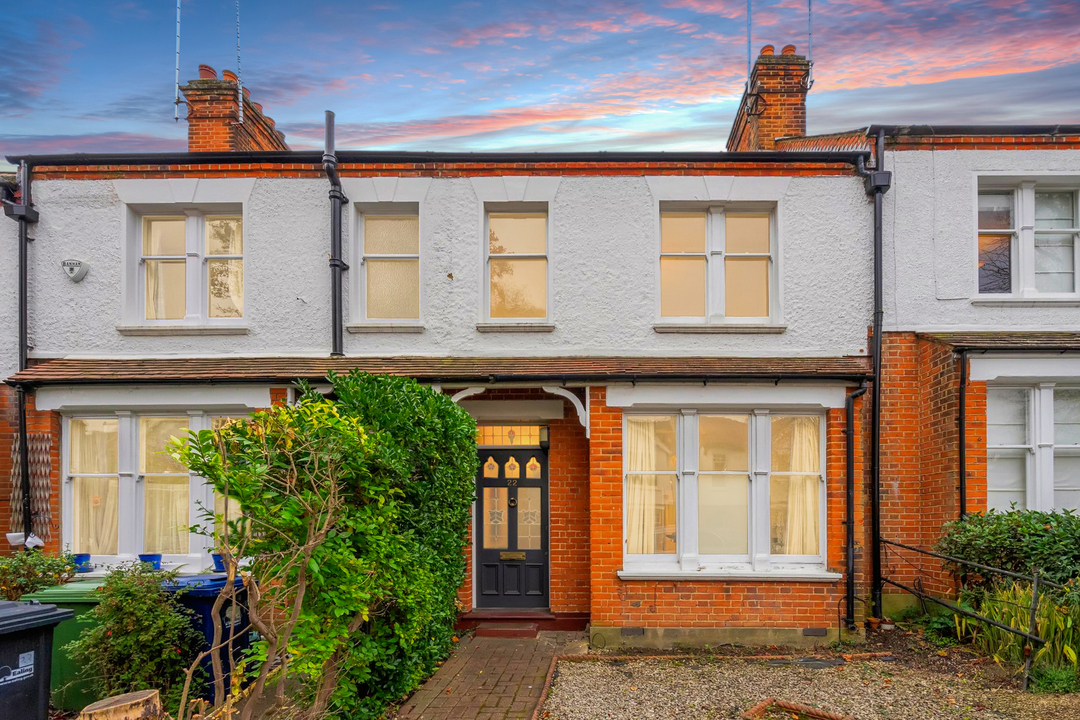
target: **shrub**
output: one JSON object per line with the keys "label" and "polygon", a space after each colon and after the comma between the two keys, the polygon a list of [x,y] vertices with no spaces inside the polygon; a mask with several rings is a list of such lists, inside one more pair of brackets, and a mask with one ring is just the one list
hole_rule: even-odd
{"label": "shrub", "polygon": [[244,509],[244,517],[226,523],[216,541],[231,572],[237,571],[236,557],[250,558],[249,608],[253,623],[263,637],[256,650],[261,666],[252,694],[261,695],[269,668],[278,661],[301,682],[289,699],[299,699],[306,717],[375,718],[382,714],[387,704],[402,697],[430,673],[452,645],[456,592],[464,577],[464,551],[476,472],[475,422],[448,398],[407,379],[354,374],[330,377],[335,392],[329,399],[306,388],[297,406],[277,406],[215,431],[202,431],[173,446],[173,455]]}
{"label": "shrub", "polygon": [[[1031,575],[1032,568],[1037,568],[1043,577],[1059,584],[1080,576],[1080,516],[1071,511],[1043,512],[1030,510],[968,515],[945,524],[943,535],[935,546],[939,552],[986,565]],[[953,567],[966,585],[980,585],[994,580],[966,566]]]}
{"label": "shrub", "polygon": [[1030,687],[1036,694],[1059,694],[1080,692],[1080,677],[1075,668],[1041,668],[1033,670],[1031,676],[1032,683]]}
{"label": "shrub", "polygon": [[190,613],[178,602],[178,593],[166,593],[161,585],[176,574],[150,570],[148,565],[136,563],[113,568],[98,591],[100,597],[98,605],[79,621],[97,623],[92,627],[85,628],[78,639],[67,646],[72,657],[81,668],[82,674],[102,697],[145,689],[158,688],[166,708],[172,713],[177,709],[186,669],[200,651],[204,642],[202,635],[195,630]]}
{"label": "shrub", "polygon": [[74,577],[75,571],[74,561],[71,555],[50,556],[38,550],[18,551],[12,555],[0,558],[0,594],[7,600],[19,600],[22,595],[35,592],[46,587],[68,582]]}

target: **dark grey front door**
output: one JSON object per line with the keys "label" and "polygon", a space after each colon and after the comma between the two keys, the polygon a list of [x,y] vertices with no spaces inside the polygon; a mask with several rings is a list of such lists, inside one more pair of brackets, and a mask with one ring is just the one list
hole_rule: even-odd
{"label": "dark grey front door", "polygon": [[548,606],[548,461],[546,451],[525,447],[510,449],[480,449],[481,466],[477,477],[477,507],[475,532],[477,571],[477,606],[487,608],[535,608]]}

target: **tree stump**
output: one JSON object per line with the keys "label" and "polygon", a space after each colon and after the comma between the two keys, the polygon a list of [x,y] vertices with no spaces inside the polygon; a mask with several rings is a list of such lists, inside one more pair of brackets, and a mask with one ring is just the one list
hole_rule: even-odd
{"label": "tree stump", "polygon": [[159,695],[159,691],[155,689],[138,691],[104,699],[85,707],[79,715],[77,720],[160,720],[165,717]]}

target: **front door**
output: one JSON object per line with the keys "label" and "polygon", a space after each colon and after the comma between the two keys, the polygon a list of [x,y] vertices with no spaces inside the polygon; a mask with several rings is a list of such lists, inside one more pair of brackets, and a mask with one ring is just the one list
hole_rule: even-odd
{"label": "front door", "polygon": [[477,583],[477,606],[488,608],[548,608],[548,454],[539,448],[522,447],[510,449],[480,448],[480,468],[477,481],[476,545]]}

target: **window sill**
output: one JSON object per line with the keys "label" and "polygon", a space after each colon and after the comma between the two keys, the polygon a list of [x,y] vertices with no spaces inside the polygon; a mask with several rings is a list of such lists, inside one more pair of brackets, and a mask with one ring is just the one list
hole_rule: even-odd
{"label": "window sill", "polygon": [[346,330],[351,333],[355,334],[372,333],[422,333],[426,330],[422,324],[394,323],[361,323],[346,325]]}
{"label": "window sill", "polygon": [[673,333],[696,334],[783,334],[786,330],[788,325],[780,324],[697,323],[692,324],[672,323],[653,324],[654,332],[664,334]]}
{"label": "window sill", "polygon": [[987,307],[1045,307],[1049,306],[1070,307],[1080,307],[1080,297],[1071,298],[1051,297],[1044,298],[1032,297],[1003,297],[999,298],[979,297],[971,300],[971,305]]}
{"label": "window sill", "polygon": [[249,334],[248,326],[230,325],[162,325],[120,325],[115,328],[121,335],[128,336],[193,336],[202,335],[206,336],[221,335],[245,335]]}
{"label": "window sill", "polygon": [[757,572],[743,570],[727,571],[712,570],[690,571],[656,569],[652,570],[621,570],[616,573],[621,580],[722,581],[767,581],[798,582],[836,582],[843,578],[842,574],[818,569],[805,571],[785,569]]}
{"label": "window sill", "polygon": [[505,323],[497,322],[487,322],[485,323],[477,323],[476,328],[477,332],[484,333],[550,333],[555,331],[555,324],[523,322],[509,322]]}

